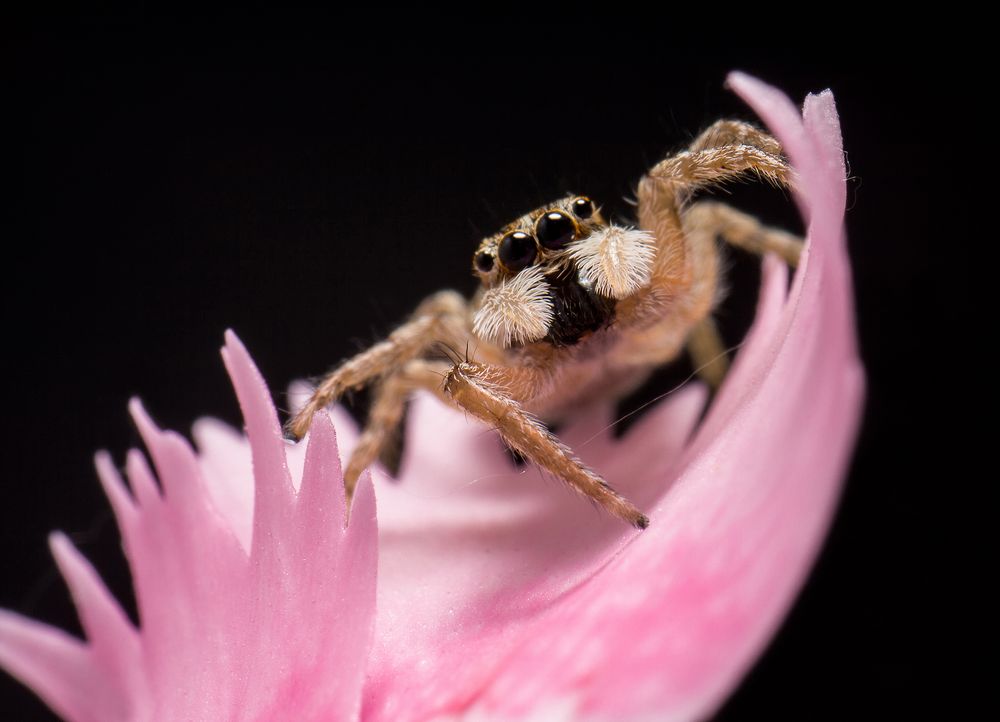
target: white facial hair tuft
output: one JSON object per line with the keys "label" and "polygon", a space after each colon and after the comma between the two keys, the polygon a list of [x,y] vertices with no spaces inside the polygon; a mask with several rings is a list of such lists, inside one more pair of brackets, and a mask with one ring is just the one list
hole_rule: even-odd
{"label": "white facial hair tuft", "polygon": [[596,291],[602,295],[616,299],[622,299],[631,295],[649,282],[656,249],[654,236],[644,231],[612,225],[578,241],[569,247],[570,257],[574,260],[581,276],[589,279]]}
{"label": "white facial hair tuft", "polygon": [[523,270],[512,278],[485,293],[474,319],[474,332],[481,338],[506,348],[539,340],[546,335],[553,319],[553,306],[549,293],[549,287],[539,266],[533,266]]}

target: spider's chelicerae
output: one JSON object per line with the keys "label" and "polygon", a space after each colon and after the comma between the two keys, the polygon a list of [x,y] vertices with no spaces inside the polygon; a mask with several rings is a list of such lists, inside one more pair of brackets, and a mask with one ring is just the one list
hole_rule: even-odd
{"label": "spider's chelicerae", "polygon": [[[715,201],[691,202],[693,192],[749,174],[778,185],[788,185],[791,171],[776,140],[753,126],[737,121],[718,121],[701,134],[687,150],[659,162],[638,185],[638,228],[610,225],[589,197],[572,195],[527,213],[480,243],[472,263],[482,285],[470,301],[454,291],[441,291],[424,300],[411,318],[386,339],[329,372],[288,425],[289,434],[299,439],[307,432],[315,413],[351,389],[376,384],[369,420],[344,472],[349,496],[360,473],[384,452],[401,420],[409,393],[423,388],[494,427],[511,448],[635,527],[646,528],[648,517],[575,456],[541,421],[557,422],[598,399],[618,399],[637,388],[653,370],[687,350],[703,379],[716,386],[727,370],[726,354],[711,315],[720,293],[718,238],[757,253],[774,252],[795,266],[803,241],[787,232],[765,227],[748,215]],[[446,361],[439,348],[469,349],[463,362]]]}

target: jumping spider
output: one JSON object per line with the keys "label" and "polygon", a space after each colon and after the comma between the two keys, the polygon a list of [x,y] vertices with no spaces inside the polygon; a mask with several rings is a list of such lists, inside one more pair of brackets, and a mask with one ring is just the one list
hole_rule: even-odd
{"label": "jumping spider", "polygon": [[[792,173],[775,138],[752,126],[738,121],[718,121],[695,139],[688,149],[655,165],[638,185],[638,229],[609,224],[589,197],[572,195],[527,213],[480,243],[472,262],[482,285],[469,301],[454,291],[441,291],[424,300],[410,319],[386,339],[331,370],[287,426],[290,435],[299,440],[309,428],[315,413],[349,390],[374,384],[376,389],[367,424],[346,468],[345,479],[349,497],[361,472],[383,453],[401,420],[407,395],[420,388],[496,428],[510,447],[636,528],[646,528],[649,518],[576,457],[540,421],[557,422],[598,399],[618,399],[636,389],[653,370],[688,350],[703,379],[716,386],[727,370],[726,353],[711,315],[720,291],[718,238],[756,253],[775,252],[791,265],[797,264],[803,241],[787,232],[765,227],[748,215],[715,201],[690,202],[693,192],[750,174],[776,185],[787,186]],[[445,361],[433,352],[442,346],[468,350],[464,361]]]}

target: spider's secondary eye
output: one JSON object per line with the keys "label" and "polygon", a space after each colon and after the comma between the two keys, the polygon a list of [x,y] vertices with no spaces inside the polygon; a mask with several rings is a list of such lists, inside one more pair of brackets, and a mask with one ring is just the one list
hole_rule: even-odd
{"label": "spider's secondary eye", "polygon": [[484,251],[476,254],[474,261],[475,266],[481,273],[488,273],[493,269],[494,263],[494,256]]}
{"label": "spider's secondary eye", "polygon": [[521,231],[515,231],[504,236],[499,245],[499,257],[502,264],[510,271],[516,273],[531,264],[536,256],[536,247],[533,237]]}
{"label": "spider's secondary eye", "polygon": [[560,249],[575,238],[576,232],[576,225],[571,218],[559,211],[549,211],[539,218],[536,225],[536,234],[541,245],[546,248],[552,250]]}
{"label": "spider's secondary eye", "polygon": [[592,201],[589,198],[581,197],[574,200],[572,204],[572,211],[578,218],[585,219],[590,218],[593,214],[595,209]]}

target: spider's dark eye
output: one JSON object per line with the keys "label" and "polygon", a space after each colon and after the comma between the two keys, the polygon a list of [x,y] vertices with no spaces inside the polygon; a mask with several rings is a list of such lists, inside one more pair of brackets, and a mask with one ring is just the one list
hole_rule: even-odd
{"label": "spider's dark eye", "polygon": [[488,273],[493,269],[494,263],[494,256],[484,251],[476,254],[474,261],[475,266],[481,273]]}
{"label": "spider's dark eye", "polygon": [[581,197],[574,200],[572,204],[572,211],[578,218],[587,219],[593,215],[595,209],[592,201],[589,198]]}
{"label": "spider's dark eye", "polygon": [[499,245],[499,257],[501,262],[509,271],[516,273],[531,264],[536,256],[536,247],[534,239],[527,233],[520,231],[515,231],[504,236]]}
{"label": "spider's dark eye", "polygon": [[572,219],[560,211],[549,211],[539,218],[536,225],[536,234],[541,245],[549,250],[558,250],[574,239],[576,234],[576,226]]}

